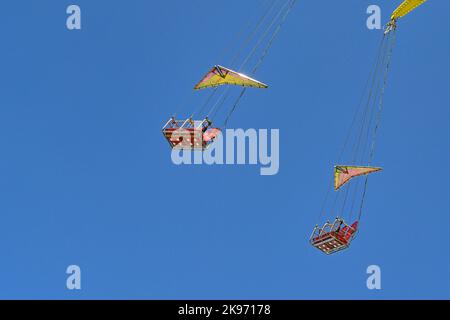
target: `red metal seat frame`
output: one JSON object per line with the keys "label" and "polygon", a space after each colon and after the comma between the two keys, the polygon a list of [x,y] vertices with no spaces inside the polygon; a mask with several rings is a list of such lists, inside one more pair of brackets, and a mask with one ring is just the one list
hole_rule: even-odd
{"label": "red metal seat frame", "polygon": [[[186,120],[176,120],[172,117],[162,129],[163,134],[169,143],[172,149],[187,150],[205,150],[212,144],[215,138],[208,136],[208,140],[204,138],[204,135],[207,130],[211,130],[212,122],[207,118],[201,121],[195,121],[190,118]],[[221,130],[216,129],[218,133]]]}
{"label": "red metal seat frame", "polygon": [[328,222],[322,227],[316,226],[310,238],[310,243],[315,247],[321,251],[328,255],[345,249],[349,247],[351,242],[354,238],[358,230],[346,224],[344,220],[338,217],[333,223]]}

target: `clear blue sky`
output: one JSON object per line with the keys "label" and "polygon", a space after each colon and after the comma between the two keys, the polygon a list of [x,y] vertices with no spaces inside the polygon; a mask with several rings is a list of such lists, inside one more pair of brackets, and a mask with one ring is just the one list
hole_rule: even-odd
{"label": "clear blue sky", "polygon": [[[450,241],[450,110],[449,106],[450,2],[431,1],[400,22],[375,162],[386,169],[371,180],[361,231],[350,250],[328,258],[308,245],[308,238],[317,219],[326,186],[332,178],[330,172],[370,70],[382,32],[366,29],[366,9],[369,4],[382,4],[384,22],[399,1],[299,1],[257,76],[272,86],[265,93],[247,95],[229,125],[234,128],[279,128],[281,137],[280,173],[272,177],[260,176],[258,166],[173,166],[170,151],[159,130],[178,105],[192,101],[192,86],[211,65],[216,64],[223,46],[233,45],[232,39],[258,4],[259,0],[125,1],[73,1],[82,8],[82,31],[68,31],[65,26],[67,1],[16,1],[3,2],[0,26],[2,42],[0,88],[0,298],[58,298],[269,299],[354,298],[358,299],[407,298],[450,298],[450,259],[447,246]],[[67,265],[76,264],[82,268],[82,291],[73,293],[65,288]],[[369,291],[366,287],[366,267],[375,263],[382,268],[382,291]]]}

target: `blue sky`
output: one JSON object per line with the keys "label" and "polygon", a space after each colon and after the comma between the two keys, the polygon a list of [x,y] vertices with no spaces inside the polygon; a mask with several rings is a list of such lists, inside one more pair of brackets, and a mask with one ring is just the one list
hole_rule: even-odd
{"label": "blue sky", "polygon": [[[196,102],[191,88],[205,71],[218,61],[223,46],[234,45],[233,39],[259,4],[259,0],[193,1],[74,1],[82,9],[82,31],[68,31],[65,26],[67,1],[17,1],[2,4],[1,33],[0,156],[0,298],[131,299],[377,299],[450,298],[450,259],[446,245],[450,240],[450,158],[449,61],[450,4],[445,1],[430,1],[399,24],[375,162],[386,169],[371,180],[360,234],[349,250],[327,258],[308,244],[308,238],[316,222],[325,190],[331,181],[331,170],[373,62],[382,31],[369,31],[366,26],[366,8],[371,4],[381,4],[384,22],[400,1],[299,1],[258,73],[258,78],[272,86],[264,93],[249,92],[228,125],[233,128],[280,128],[280,172],[277,176],[261,177],[257,166],[174,166],[160,129],[180,104],[188,113]],[[366,267],[376,263],[382,270],[382,291],[371,291],[366,288]],[[73,263],[82,269],[82,291],[66,290],[66,268]]]}

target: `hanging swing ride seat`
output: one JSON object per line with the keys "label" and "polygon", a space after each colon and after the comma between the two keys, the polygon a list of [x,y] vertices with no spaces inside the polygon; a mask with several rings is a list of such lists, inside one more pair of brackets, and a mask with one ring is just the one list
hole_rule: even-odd
{"label": "hanging swing ride seat", "polygon": [[175,118],[171,118],[165,125],[162,130],[163,134],[169,143],[172,149],[185,150],[205,150],[210,146],[221,132],[219,128],[211,128],[212,122],[207,118],[201,121],[196,121],[191,119],[183,120],[176,120]]}
{"label": "hanging swing ride seat", "polygon": [[311,245],[328,255],[345,249],[349,247],[357,232],[358,223],[357,221],[351,225],[346,224],[344,220],[338,217],[333,223],[328,222],[322,227],[316,226],[310,238]]}

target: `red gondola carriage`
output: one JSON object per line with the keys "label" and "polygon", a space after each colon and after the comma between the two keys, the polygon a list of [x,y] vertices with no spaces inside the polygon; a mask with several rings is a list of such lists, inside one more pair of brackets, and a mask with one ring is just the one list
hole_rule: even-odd
{"label": "red gondola carriage", "polygon": [[356,235],[358,226],[358,221],[354,222],[352,225],[348,225],[342,218],[338,217],[333,223],[327,222],[321,228],[317,225],[314,230],[310,238],[310,243],[315,247],[328,255],[345,249],[349,247],[352,241]]}
{"label": "red gondola carriage", "polygon": [[207,118],[201,121],[195,121],[190,118],[186,120],[178,120],[171,118],[165,125],[162,130],[163,134],[169,143],[172,149],[195,150],[204,150],[208,148],[221,132],[219,128],[211,128],[212,122]]}

